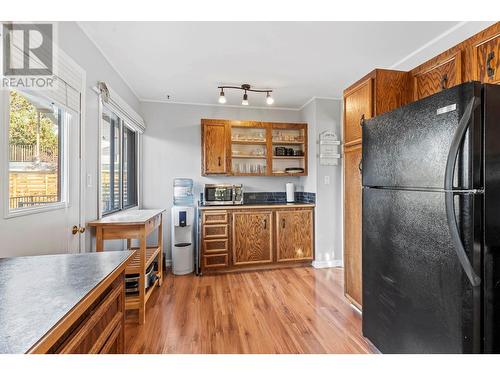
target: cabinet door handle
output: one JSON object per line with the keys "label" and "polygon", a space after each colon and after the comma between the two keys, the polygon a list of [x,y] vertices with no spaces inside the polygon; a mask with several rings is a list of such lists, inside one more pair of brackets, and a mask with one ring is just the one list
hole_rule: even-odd
{"label": "cabinet door handle", "polygon": [[267,229],[267,219],[264,219],[263,223],[264,221],[264,229]]}
{"label": "cabinet door handle", "polygon": [[286,225],[286,222],[284,218],[282,220],[282,228],[284,229]]}
{"label": "cabinet door handle", "polygon": [[445,74],[442,76],[441,83],[441,89],[443,89],[443,90],[447,88],[448,78],[447,74]]}
{"label": "cabinet door handle", "polygon": [[363,126],[365,121],[365,116],[363,113],[360,118],[360,126]]}
{"label": "cabinet door handle", "polygon": [[491,51],[488,55],[486,63],[487,69],[487,74],[490,79],[493,78],[494,74],[495,74],[495,70],[491,65],[492,60],[494,59],[495,55],[494,51]]}
{"label": "cabinet door handle", "polygon": [[218,166],[221,166],[221,157],[218,157]]}
{"label": "cabinet door handle", "polygon": [[361,159],[358,165],[358,168],[361,175],[362,173],[362,161]]}

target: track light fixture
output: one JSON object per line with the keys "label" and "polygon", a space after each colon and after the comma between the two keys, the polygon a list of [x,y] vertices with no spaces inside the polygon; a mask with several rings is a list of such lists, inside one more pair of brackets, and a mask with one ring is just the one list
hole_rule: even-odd
{"label": "track light fixture", "polygon": [[221,104],[225,104],[227,101],[225,96],[224,91],[222,88],[220,94],[218,101]]}
{"label": "track light fixture", "polygon": [[224,93],[224,89],[235,89],[244,91],[243,99],[241,104],[247,106],[249,105],[248,96],[247,92],[259,92],[266,93],[266,104],[271,105],[275,102],[271,94],[273,90],[263,89],[254,89],[248,84],[243,84],[240,86],[217,86],[221,90],[219,96],[219,100],[218,100],[220,104],[225,104],[227,101]]}
{"label": "track light fixture", "polygon": [[245,90],[243,97],[243,99],[241,104],[244,105],[248,106],[249,105],[247,92]]}

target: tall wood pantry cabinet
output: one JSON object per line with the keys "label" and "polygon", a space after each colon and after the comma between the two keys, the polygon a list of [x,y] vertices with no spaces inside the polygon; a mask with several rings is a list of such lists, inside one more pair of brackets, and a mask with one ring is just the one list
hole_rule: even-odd
{"label": "tall wood pantry cabinet", "polygon": [[376,69],[355,83],[344,91],[344,238],[345,294],[355,306],[362,308],[361,236],[362,230],[362,205],[361,182],[362,155],[361,140],[362,131],[361,124],[362,120],[390,111],[410,102],[421,99],[447,88],[472,80],[493,84],[500,84],[500,23],[499,21],[481,32],[445,51],[407,72]]}
{"label": "tall wood pantry cabinet", "polygon": [[362,129],[361,125],[364,120],[391,110],[409,102],[411,94],[409,90],[409,77],[406,72],[376,69],[344,91],[344,241],[344,288],[346,297],[360,309],[362,305],[361,248],[361,172],[362,168],[361,157],[361,143]]}

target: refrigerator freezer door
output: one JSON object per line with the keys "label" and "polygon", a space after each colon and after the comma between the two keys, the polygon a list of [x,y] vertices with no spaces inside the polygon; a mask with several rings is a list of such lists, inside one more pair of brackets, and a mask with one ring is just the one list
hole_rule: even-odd
{"label": "refrigerator freezer door", "polygon": [[[445,192],[437,192],[363,188],[363,248],[362,252],[363,272],[363,333],[384,353],[472,353],[481,351],[481,311],[480,288],[473,288],[461,266],[450,233],[445,205]],[[481,259],[480,243],[481,229],[473,226],[478,222],[475,216],[481,212],[482,195],[464,194],[455,197],[455,208],[461,237],[468,256],[476,272],[480,271]]]}
{"label": "refrigerator freezer door", "polygon": [[[476,104],[481,102],[481,85],[476,82],[470,82],[449,89],[366,121],[363,127],[363,186],[380,187],[435,189],[444,189],[445,173],[447,161],[451,145],[467,107],[475,97]],[[482,144],[481,109],[478,105],[472,113],[457,160],[454,176],[454,188],[467,190],[482,188],[482,159],[481,154]]]}

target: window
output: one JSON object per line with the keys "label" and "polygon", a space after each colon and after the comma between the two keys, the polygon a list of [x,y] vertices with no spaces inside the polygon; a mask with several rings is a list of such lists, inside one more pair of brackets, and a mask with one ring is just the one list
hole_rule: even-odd
{"label": "window", "polygon": [[9,123],[8,144],[9,166],[8,170],[9,186],[9,211],[12,212],[46,206],[53,206],[64,201],[64,194],[62,181],[64,180],[62,164],[63,159],[64,141],[63,110],[41,96],[23,93],[12,90],[9,96]]}
{"label": "window", "polygon": [[128,127],[126,123],[112,111],[104,107],[102,113],[101,138],[101,206],[102,214],[104,215],[137,205],[137,189],[136,160],[137,140],[136,133]]}

